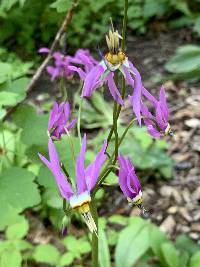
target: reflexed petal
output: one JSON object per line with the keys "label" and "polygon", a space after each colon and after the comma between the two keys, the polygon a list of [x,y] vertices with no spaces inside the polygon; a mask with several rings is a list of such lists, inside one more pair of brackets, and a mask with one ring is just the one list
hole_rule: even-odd
{"label": "reflexed petal", "polygon": [[111,94],[115,101],[121,105],[123,105],[123,101],[119,92],[117,88],[113,78],[114,74],[111,72],[107,75],[106,79],[108,83],[108,87],[109,89]]}
{"label": "reflexed petal", "polygon": [[142,91],[143,95],[149,100],[154,107],[156,107],[158,103],[157,99],[145,88],[143,86]]}
{"label": "reflexed petal", "polygon": [[166,121],[168,121],[169,117],[169,112],[167,104],[165,91],[164,86],[161,86],[160,93],[160,100],[159,102],[161,107]]}
{"label": "reflexed petal", "polygon": [[105,150],[106,152],[107,145],[107,141],[104,141],[104,144],[102,148],[98,154],[97,155],[94,161],[86,168],[85,173],[86,181],[88,188],[89,191],[91,191],[95,186],[99,176],[100,170],[103,164],[106,159]]}
{"label": "reflexed petal", "polygon": [[48,48],[44,47],[42,48],[41,48],[37,51],[40,53],[49,53],[50,50]]}
{"label": "reflexed petal", "polygon": [[120,166],[119,175],[118,174],[119,178],[119,185],[124,195],[128,198],[132,198],[132,195],[128,187],[127,182],[127,176],[125,160],[124,160],[123,156],[119,155],[118,157],[118,161]]}
{"label": "reflexed petal", "polygon": [[86,74],[82,69],[75,66],[69,66],[68,69],[74,72],[77,72],[81,80],[84,80],[86,76]]}
{"label": "reflexed petal", "polygon": [[51,170],[51,164],[42,154],[38,153],[38,155],[41,161]]}
{"label": "reflexed petal", "polygon": [[60,168],[60,166],[58,156],[54,145],[51,139],[49,137],[49,143],[48,145],[49,149],[50,163],[43,155],[39,154],[40,159],[43,161],[43,162],[50,170],[53,174],[56,180],[56,182],[58,186],[63,197],[67,198],[68,200],[73,194],[73,192],[67,180],[67,179],[62,172]]}
{"label": "reflexed petal", "polygon": [[49,154],[50,160],[52,167],[56,170],[60,170],[60,164],[58,155],[54,144],[52,140],[50,139],[52,138],[49,138],[48,145]]}
{"label": "reflexed petal", "polygon": [[138,195],[141,190],[141,186],[139,181],[137,177],[135,172],[134,167],[130,159],[127,159],[125,158],[121,155],[119,155],[118,157],[119,167],[120,165],[119,176],[119,181],[120,187],[126,197],[132,199]]}
{"label": "reflexed petal", "polygon": [[50,114],[48,124],[48,131],[50,131],[53,126],[54,123],[57,115],[58,109],[58,104],[59,103],[55,102]]}
{"label": "reflexed petal", "polygon": [[82,96],[85,97],[90,97],[92,93],[93,89],[94,91],[98,83],[100,83],[99,78],[100,80],[101,75],[103,74],[105,69],[104,68],[101,64],[99,64],[91,70],[87,75],[85,79],[84,85],[83,88],[83,92]]}
{"label": "reflexed petal", "polygon": [[132,101],[133,101],[133,110],[137,118],[139,125],[141,125],[141,113],[140,115],[141,109],[140,105],[141,97],[142,87],[143,87],[140,74],[138,70],[134,67],[132,63],[129,60],[129,64],[130,68],[133,72],[135,74],[134,79],[134,89]]}
{"label": "reflexed petal", "polygon": [[51,81],[54,81],[57,76],[58,78],[59,74],[59,69],[51,66],[49,66],[47,67],[47,71],[51,76]]}
{"label": "reflexed petal", "polygon": [[72,122],[67,126],[67,130],[69,130],[73,128],[77,122],[77,119],[76,119],[72,120]]}
{"label": "reflexed petal", "polygon": [[160,137],[161,135],[161,134],[158,130],[154,129],[156,128],[152,126],[154,125],[149,125],[148,124],[147,129],[150,135],[156,138]]}
{"label": "reflexed petal", "polygon": [[77,193],[80,194],[86,191],[87,191],[87,187],[85,177],[85,171],[84,164],[86,149],[86,134],[85,134],[82,141],[82,144],[79,156],[77,157],[76,164],[76,179],[77,189]]}
{"label": "reflexed petal", "polygon": [[156,121],[161,129],[164,131],[167,126],[168,122],[164,120],[166,119],[164,117],[162,111],[162,110],[159,103],[158,104],[156,110]]}

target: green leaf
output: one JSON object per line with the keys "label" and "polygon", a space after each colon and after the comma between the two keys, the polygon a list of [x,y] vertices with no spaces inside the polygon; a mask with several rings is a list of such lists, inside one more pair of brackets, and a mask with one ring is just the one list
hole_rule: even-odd
{"label": "green leaf", "polygon": [[200,66],[200,48],[196,46],[192,45],[180,48],[177,50],[175,56],[173,57],[166,63],[165,68],[170,72],[179,74],[180,73],[188,72],[193,71],[199,68]]}
{"label": "green leaf", "polygon": [[24,143],[29,146],[34,145],[40,145],[47,144],[47,139],[48,141],[47,134],[47,127],[48,115],[37,115],[36,112],[35,108],[29,105],[21,105],[16,111],[13,116],[13,119],[17,126],[21,127],[23,130],[21,136],[21,138]]}
{"label": "green leaf", "polygon": [[7,168],[11,167],[12,163],[13,164],[15,153],[15,135],[11,132],[7,130],[3,129],[0,129],[0,150],[3,152],[1,153],[0,154],[1,165],[0,168],[1,171]]}
{"label": "green leaf", "polygon": [[149,18],[153,16],[158,16],[158,17],[163,15],[164,13],[168,11],[170,7],[169,8],[169,4],[165,1],[158,1],[150,0],[146,0],[144,6],[143,14],[145,18]]}
{"label": "green leaf", "polygon": [[68,253],[63,254],[60,260],[59,265],[60,266],[67,266],[71,264],[72,264],[73,260],[74,262],[74,257],[72,253],[70,252],[66,252]]}
{"label": "green leaf", "polygon": [[66,12],[71,6],[71,1],[69,0],[58,0],[56,1],[49,6],[53,8],[54,8],[58,11],[57,12],[61,13],[62,12]]}
{"label": "green leaf", "polygon": [[112,172],[106,177],[105,182],[106,183],[113,186],[116,185],[118,185],[118,178],[116,174]]}
{"label": "green leaf", "polygon": [[109,267],[111,266],[110,261],[110,255],[108,243],[104,230],[100,229],[99,228],[98,234],[99,250],[99,263],[100,267]]}
{"label": "green leaf", "polygon": [[55,190],[57,189],[57,185],[55,181],[55,179],[50,170],[45,166],[41,166],[41,167],[38,174],[37,181],[40,185],[46,187],[46,188],[50,188]]}
{"label": "green leaf", "polygon": [[29,79],[25,78],[21,78],[16,80],[15,81],[6,83],[0,87],[0,106],[2,105],[7,106],[11,106],[15,105],[25,99],[26,95],[26,89]]}
{"label": "green leaf", "polygon": [[[28,207],[32,207],[40,203],[40,195],[36,184],[33,182],[34,178],[34,174],[26,170],[18,167],[14,167],[2,173],[0,180],[0,202],[2,206],[0,210],[1,219],[0,224],[0,229],[6,226],[4,220],[8,218],[12,218],[12,211],[15,215],[21,212]],[[11,222],[7,221],[6,225],[9,225]]]}
{"label": "green leaf", "polygon": [[119,233],[114,230],[109,230],[107,235],[108,237],[108,244],[111,246],[115,246],[118,240],[118,237]]}
{"label": "green leaf", "polygon": [[108,218],[108,222],[114,224],[124,225],[124,226],[128,224],[128,217],[127,217],[120,215],[113,215]]}
{"label": "green leaf", "polygon": [[183,234],[181,235],[180,235],[176,238],[175,245],[178,249],[187,251],[191,255],[199,251],[200,250],[200,246],[196,243],[189,237]]}
{"label": "green leaf", "polygon": [[62,199],[59,193],[58,194],[58,190],[52,189],[48,189],[44,192],[43,197],[43,199],[48,206],[53,208],[62,209],[63,203]]}
{"label": "green leaf", "polygon": [[67,236],[67,237],[63,239],[62,243],[66,246],[67,250],[73,254],[75,256],[73,257],[79,258],[82,256],[80,255],[87,253],[91,251],[91,247],[88,241],[85,240],[85,238],[76,239],[75,237],[71,236]]}
{"label": "green leaf", "polygon": [[178,267],[180,266],[179,263],[178,251],[176,249],[173,245],[173,244],[169,242],[164,242],[166,243],[161,244],[161,249],[164,259],[165,263],[167,267]]}
{"label": "green leaf", "polygon": [[191,267],[199,267],[200,261],[200,251],[196,253],[191,257],[190,266]]}
{"label": "green leaf", "polygon": [[57,263],[59,259],[60,255],[59,250],[58,252],[57,248],[52,245],[48,244],[43,244],[45,245],[38,245],[35,249],[35,250],[33,254],[33,258],[36,262],[40,262],[49,264],[55,266]]}
{"label": "green leaf", "polygon": [[115,253],[116,267],[131,267],[148,249],[150,245],[149,232],[149,226],[141,220],[137,220],[133,223],[122,231],[119,235],[119,237]]}
{"label": "green leaf", "polygon": [[24,217],[20,217],[20,220],[14,224],[8,227],[6,231],[6,238],[9,239],[20,239],[27,235],[28,229],[29,227],[28,222]]}
{"label": "green leaf", "polygon": [[151,242],[150,244],[151,248],[156,256],[157,256],[163,265],[164,265],[165,262],[164,262],[162,253],[161,248],[162,243],[163,243],[167,241],[167,237],[166,236],[163,232],[162,233],[158,227],[152,224],[151,223],[149,230],[149,234]]}
{"label": "green leaf", "polygon": [[0,267],[21,267],[22,257],[19,251],[11,249],[7,250],[5,250],[0,257]]}

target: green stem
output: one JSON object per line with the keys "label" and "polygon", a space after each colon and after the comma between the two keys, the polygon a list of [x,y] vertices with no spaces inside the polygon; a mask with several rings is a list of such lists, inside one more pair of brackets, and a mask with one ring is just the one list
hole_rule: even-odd
{"label": "green stem", "polygon": [[[113,157],[115,156],[115,151],[114,151],[106,165],[102,171],[99,177],[99,179],[98,183],[94,189],[93,190],[93,196],[95,195],[98,189],[104,181],[105,179],[113,169],[112,164]],[[137,120],[135,117],[134,119],[132,119],[124,131],[118,142],[118,147],[120,146],[126,135],[128,131],[131,127]]]}
{"label": "green stem", "polygon": [[127,26],[127,18],[128,4],[128,0],[124,0],[124,13],[123,20],[122,35],[122,39],[123,37],[122,42],[122,52],[126,51],[125,50],[125,41]]}
{"label": "green stem", "polygon": [[[98,264],[98,238],[96,234],[93,231],[92,238],[92,267],[96,267],[100,266]],[[97,229],[97,233],[98,235],[98,215],[96,205],[94,200],[92,200],[90,204],[90,211],[93,218],[95,222]]]}
{"label": "green stem", "polygon": [[[124,14],[123,18],[122,35],[122,52],[126,51],[125,50],[125,44],[127,25],[127,18],[128,4],[128,0],[124,0]],[[125,79],[126,78],[122,77],[122,92],[121,90],[122,99],[126,98],[125,97],[126,89],[125,83]],[[112,125],[112,127],[109,133],[109,134],[107,139],[108,145],[112,137],[114,130],[114,125]],[[116,120],[117,120],[120,114],[122,106],[120,104],[116,113]]]}
{"label": "green stem", "polygon": [[117,121],[118,119],[117,114],[118,106],[116,102],[114,107],[113,114],[113,129],[115,137],[115,155],[113,163],[114,165],[116,160],[117,160],[118,154],[118,136]]}

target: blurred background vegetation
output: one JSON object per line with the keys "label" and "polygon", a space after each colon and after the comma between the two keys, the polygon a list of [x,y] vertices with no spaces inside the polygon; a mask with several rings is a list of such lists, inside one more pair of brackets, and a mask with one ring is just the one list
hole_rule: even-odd
{"label": "blurred background vegetation", "polygon": [[[60,98],[58,91],[59,81],[43,91],[43,86],[49,77],[45,77],[45,81],[41,80],[26,102],[20,105],[9,120],[0,123],[0,168],[1,172],[0,183],[0,201],[2,206],[0,212],[0,228],[1,232],[0,251],[0,267],[41,266],[90,266],[90,243],[83,230],[84,226],[76,214],[72,214],[71,219],[67,218],[68,236],[63,238],[60,233],[63,217],[62,202],[51,174],[41,163],[36,155],[38,151],[47,155],[47,141],[46,130],[49,112],[52,106],[52,101]],[[122,152],[131,157],[142,181],[148,206],[154,211],[150,222],[138,217],[135,209],[129,208],[118,187],[116,175],[113,173],[108,177],[104,186],[98,193],[97,202],[101,218],[99,224],[102,229],[99,233],[100,255],[100,267],[200,267],[198,213],[195,205],[192,210],[194,217],[182,212],[186,202],[200,201],[199,192],[191,200],[189,192],[188,200],[179,201],[177,194],[186,187],[195,192],[197,185],[189,180],[177,187],[174,171],[180,167],[182,176],[192,176],[189,172],[185,173],[187,158],[182,159],[188,151],[181,145],[185,135],[188,143],[195,132],[194,121],[189,121],[185,128],[180,130],[180,137],[177,148],[175,141],[155,140],[149,136],[144,128],[136,128],[131,129],[122,147]],[[200,37],[200,0],[130,0],[128,12],[128,49],[131,55],[132,47],[141,46],[141,41],[147,37],[155,40],[161,32],[165,36],[175,32],[168,46],[173,48],[173,54],[164,61],[160,76],[156,68],[152,76],[145,70],[144,80],[148,85],[153,75],[153,85],[165,81],[169,94],[170,106],[174,112],[183,105],[192,105],[186,115],[178,115],[171,118],[175,130],[179,131],[178,125],[184,124],[182,118],[194,110],[199,104],[195,89],[198,85],[200,74],[200,48],[198,44]],[[38,52],[39,47],[50,47],[53,40],[71,4],[70,0],[44,1],[28,0],[2,0],[0,6],[0,119],[4,116],[8,108],[12,107],[26,99],[26,87],[32,75],[42,61]],[[89,48],[95,55],[97,46],[104,48],[104,37],[110,25],[111,16],[115,26],[120,29],[123,15],[123,0],[80,0],[67,33],[67,52],[72,55],[79,48]],[[107,134],[112,123],[112,105],[105,100],[100,93],[95,93],[90,101],[85,101],[82,111],[82,128],[92,137],[89,142],[90,150],[87,156],[88,162],[92,159]],[[65,162],[68,172],[73,174],[69,148],[69,141],[66,136],[58,145],[61,157]],[[120,116],[120,126],[119,133],[123,132],[126,123],[131,113],[130,108]],[[184,226],[189,228],[188,232],[181,229],[171,232],[173,219],[176,225],[184,214]],[[166,214],[167,209],[177,205],[181,206],[182,215],[175,217],[179,210]],[[79,105],[79,97],[74,93],[73,102],[76,111]],[[186,37],[186,42],[179,42],[180,37],[177,33],[183,30]],[[73,140],[76,154],[79,149],[79,139],[74,136]],[[199,158],[195,153],[195,161],[188,167],[194,170]],[[166,218],[170,229],[162,226]],[[150,47],[147,46],[141,53],[140,59]],[[180,159],[181,164],[176,164],[175,159]],[[159,187],[163,188],[164,195],[159,191]],[[154,59],[159,57],[154,50]],[[179,80],[184,81],[179,85],[175,84]],[[177,42],[175,51],[172,44]],[[74,81],[70,81],[69,86],[74,85]],[[62,41],[58,50],[62,50]],[[196,233],[196,238],[194,234],[189,236],[190,232]],[[179,95],[179,102],[174,102]],[[166,152],[173,149],[173,153]],[[197,115],[192,114],[190,119]],[[142,62],[139,69],[143,68]]]}

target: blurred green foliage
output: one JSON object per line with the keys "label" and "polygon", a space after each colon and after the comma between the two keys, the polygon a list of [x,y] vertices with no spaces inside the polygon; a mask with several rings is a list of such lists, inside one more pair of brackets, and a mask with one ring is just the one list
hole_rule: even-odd
{"label": "blurred green foliage", "polygon": [[[59,267],[64,266],[83,267],[82,256],[86,259],[91,251],[90,242],[81,232],[79,238],[70,234],[61,240],[57,246],[53,244],[31,244],[30,238],[26,239],[29,229],[32,225],[29,220],[28,212],[33,213],[38,220],[48,221],[56,230],[60,230],[64,214],[62,208],[63,204],[54,179],[49,170],[42,165],[38,158],[38,151],[48,157],[46,132],[48,118],[47,114],[39,114],[35,106],[25,104],[20,106],[12,116],[12,120],[0,125],[0,200],[1,204],[0,215],[0,230],[4,231],[0,243],[0,267],[19,267],[28,263],[41,264]],[[45,1],[25,0],[2,0],[0,6],[0,21],[1,25],[0,46],[0,119],[5,113],[6,108],[14,106],[25,99],[28,79],[23,77],[29,73],[30,69],[37,61],[37,49],[42,46],[49,46],[70,5],[70,0]],[[100,267],[110,267],[110,260],[115,263],[116,267],[130,267],[134,265],[138,267],[199,267],[200,255],[198,246],[186,236],[178,236],[173,244],[157,227],[142,219],[117,215],[113,215],[108,218],[104,217],[99,220],[101,227],[99,233]],[[81,0],[78,5],[72,24],[68,31],[68,44],[69,50],[88,46],[95,48],[110,25],[110,17],[121,25],[123,9],[123,1],[105,0],[100,1],[88,0]],[[189,1],[157,0],[134,0],[129,3],[128,17],[129,21],[129,28],[139,33],[144,33],[148,30],[149,22],[157,20],[164,21],[171,27],[190,26],[199,35],[200,27],[198,0]],[[141,175],[145,179],[148,173],[150,177],[163,177],[168,178],[172,177],[173,161],[166,155],[167,143],[162,140],[154,140],[147,134],[145,129],[134,127],[130,131],[121,147],[121,151],[133,159],[134,164]],[[106,136],[112,123],[112,105],[104,100],[100,93],[95,93],[91,99],[83,102],[81,123],[82,128],[93,131],[89,145],[90,149],[87,153],[86,161],[91,162]],[[194,75],[199,65],[199,47],[190,45],[179,48],[175,56],[166,65],[166,69],[176,75]],[[56,144],[61,160],[72,178],[75,178],[75,170],[69,142],[73,142],[75,156],[79,151],[79,138],[64,136],[60,142]],[[80,218],[75,214],[70,214],[66,224],[68,228],[71,219],[80,228]],[[107,185],[116,185],[118,177],[112,172],[106,180]],[[105,192],[103,188],[98,192],[97,201],[99,207]],[[123,120],[119,119],[120,129],[120,137],[125,129]],[[75,95],[75,103],[77,107],[79,100]]]}
{"label": "blurred green foliage", "polygon": [[[158,227],[138,217],[129,217],[112,215],[108,219],[104,218],[98,221],[102,228],[99,232],[99,263],[100,267],[110,267],[112,262],[117,267],[129,267],[133,266],[142,267],[199,267],[200,254],[198,245],[185,235],[179,235],[173,244],[164,233],[160,231]],[[0,241],[0,266],[19,267],[24,263],[47,264],[44,266],[54,266],[58,267],[67,266],[85,266],[86,262],[80,259],[84,256],[86,259],[91,250],[90,243],[86,236],[78,238],[70,234],[66,237],[62,238],[57,246],[62,247],[62,254],[54,244],[40,244],[33,246],[30,242],[23,240],[28,233],[29,223],[25,217],[20,217],[18,220],[6,229],[5,240]],[[110,252],[114,250],[114,257],[111,257]],[[88,238],[91,238],[90,233]]]}
{"label": "blurred green foliage", "polygon": [[[24,1],[10,0],[8,1],[4,0],[0,5],[0,21],[1,25],[0,46],[5,46],[10,50],[16,51],[20,56],[25,57],[35,56],[39,47],[44,46],[48,47],[64,17],[71,4],[71,0],[60,0],[52,1],[48,0],[40,1],[28,0]],[[114,23],[121,24],[123,13],[123,1],[105,0],[100,1],[90,0],[79,0],[71,25],[68,30],[68,49],[72,50],[79,47],[91,47],[95,49],[110,25],[110,17],[112,17]],[[145,33],[148,29],[150,21],[163,21],[170,27],[177,27],[190,26],[198,35],[200,32],[200,23],[199,14],[200,16],[199,0],[194,0],[190,1],[184,0],[180,0],[176,1],[172,0],[134,0],[129,1],[128,20],[128,27],[133,30],[139,33]]]}
{"label": "blurred green foliage", "polygon": [[171,78],[175,80],[182,80],[187,79],[194,80],[199,79],[200,75],[200,46],[196,45],[186,45],[184,46],[180,46],[176,51],[175,55],[166,63],[165,68],[170,72],[174,74]]}

